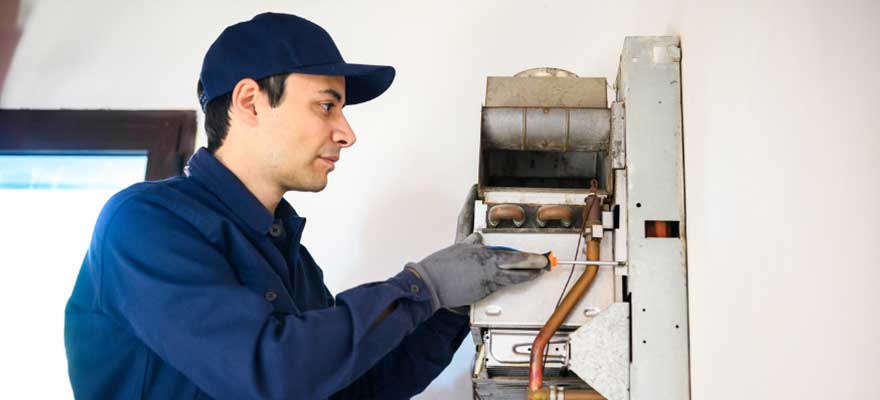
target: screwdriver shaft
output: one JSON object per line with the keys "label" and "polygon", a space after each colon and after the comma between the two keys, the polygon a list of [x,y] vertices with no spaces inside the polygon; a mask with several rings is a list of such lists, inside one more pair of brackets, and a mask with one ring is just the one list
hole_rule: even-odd
{"label": "screwdriver shaft", "polygon": [[621,266],[625,265],[625,262],[611,261],[597,261],[575,260],[557,260],[557,265],[585,265],[608,266]]}

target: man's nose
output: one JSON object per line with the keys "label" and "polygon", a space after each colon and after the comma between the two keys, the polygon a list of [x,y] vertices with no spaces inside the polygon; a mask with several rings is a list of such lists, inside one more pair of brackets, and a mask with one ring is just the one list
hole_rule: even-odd
{"label": "man's nose", "polygon": [[332,140],[342,148],[350,147],[356,142],[356,136],[344,115],[340,114],[340,117],[336,123],[333,130]]}

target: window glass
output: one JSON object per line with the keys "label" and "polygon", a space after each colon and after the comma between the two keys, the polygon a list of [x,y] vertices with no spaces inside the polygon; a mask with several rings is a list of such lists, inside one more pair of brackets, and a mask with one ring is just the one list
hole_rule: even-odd
{"label": "window glass", "polygon": [[116,192],[145,178],[147,152],[115,152],[32,152],[0,153],[0,265],[3,269],[3,277],[0,281],[0,315],[3,319],[3,339],[0,343],[0,364],[7,375],[0,387],[0,399],[15,398],[26,392],[29,398],[68,399],[73,398],[69,383],[63,336],[64,309],[87,249],[97,216],[105,202]]}

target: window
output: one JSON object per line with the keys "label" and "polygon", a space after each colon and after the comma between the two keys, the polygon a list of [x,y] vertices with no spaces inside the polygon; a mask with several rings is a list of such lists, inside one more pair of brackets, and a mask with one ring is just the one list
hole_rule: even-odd
{"label": "window", "polygon": [[0,250],[0,264],[5,272],[0,282],[0,314],[3,318],[4,341],[0,341],[0,370],[14,372],[14,379],[6,379],[0,387],[0,398],[14,398],[25,392],[32,398],[71,399],[72,395],[68,378],[63,336],[64,310],[89,243],[97,215],[108,198],[120,190],[143,179],[158,179],[180,174],[183,164],[192,152],[195,132],[195,112],[79,111],[16,111],[0,110]]}

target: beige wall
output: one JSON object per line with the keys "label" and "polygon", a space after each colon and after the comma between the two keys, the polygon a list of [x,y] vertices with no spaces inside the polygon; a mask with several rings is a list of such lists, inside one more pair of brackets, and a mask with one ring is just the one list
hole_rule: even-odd
{"label": "beige wall", "polygon": [[[701,1],[623,2],[591,1],[390,2],[86,1],[37,0],[30,3],[23,35],[0,101],[3,108],[197,108],[194,91],[202,54],[223,27],[264,10],[293,12],[316,21],[330,31],[349,61],[392,64],[399,72],[391,91],[376,101],[346,109],[360,141],[344,153],[327,190],[320,194],[292,194],[287,196],[309,221],[304,240],[324,268],[331,291],[339,291],[365,281],[383,279],[451,241],[455,216],[466,188],[476,179],[479,114],[487,74],[507,75],[534,66],[558,66],[588,76],[614,77],[624,35],[678,34],[682,37],[691,332],[692,391],[694,399],[880,398],[880,324],[872,314],[880,296],[870,285],[880,281],[880,166],[880,136],[872,110],[880,105],[880,79],[873,75],[880,65],[880,3],[761,2],[709,5]],[[467,375],[471,351],[469,342],[457,356],[454,366],[421,398],[468,398]]]}
{"label": "beige wall", "polygon": [[876,111],[880,103],[880,2],[752,2],[748,7],[727,5],[712,7],[697,1],[684,7],[682,16],[683,76],[693,394],[696,399],[758,398],[763,399],[880,399],[880,323],[876,315],[880,294],[874,286],[880,281],[880,138]]}

